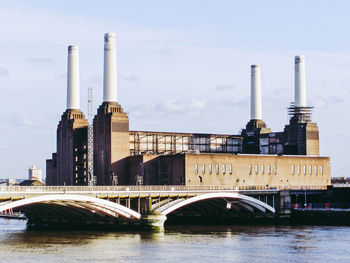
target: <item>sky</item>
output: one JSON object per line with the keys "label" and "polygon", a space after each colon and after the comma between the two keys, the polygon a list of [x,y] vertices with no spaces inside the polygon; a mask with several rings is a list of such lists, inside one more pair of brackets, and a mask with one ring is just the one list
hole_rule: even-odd
{"label": "sky", "polygon": [[294,55],[305,55],[308,105],[314,106],[313,121],[317,123],[320,133],[320,151],[322,156],[331,156],[331,176],[350,176],[347,172],[350,149],[350,124],[348,115],[350,102],[350,36],[349,1],[298,1],[267,1],[263,0],[235,1],[178,0],[120,1],[115,0],[83,1],[33,1],[2,0],[0,12],[0,139],[0,150],[1,178],[26,178],[29,165],[41,167],[45,176],[45,162],[56,149],[56,128],[62,114],[66,110],[67,68],[67,45],[78,45],[80,52],[80,86],[81,109],[87,115],[87,87],[93,87],[94,97],[94,113],[102,102],[103,50],[103,34],[112,31],[117,34],[118,101],[129,115],[131,130],[167,131],[230,134],[239,134],[250,118],[250,64],[260,64],[262,77],[263,119],[273,131],[281,131],[288,122],[287,108],[294,99]]}

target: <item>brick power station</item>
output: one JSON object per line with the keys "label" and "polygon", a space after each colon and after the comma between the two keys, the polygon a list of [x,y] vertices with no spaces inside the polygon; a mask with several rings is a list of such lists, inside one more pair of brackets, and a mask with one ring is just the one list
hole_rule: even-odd
{"label": "brick power station", "polygon": [[319,133],[317,124],[312,122],[311,115],[312,107],[307,106],[305,76],[305,62],[303,56],[295,56],[295,99],[288,109],[290,120],[282,132],[272,132],[262,118],[260,69],[258,65],[251,65],[251,119],[239,135],[138,131],[130,131],[128,115],[124,111],[117,99],[117,81],[116,36],[112,32],[104,36],[104,64],[103,101],[93,119],[93,144],[89,142],[89,123],[80,108],[79,89],[79,52],[77,46],[68,46],[67,109],[62,115],[57,128],[57,150],[46,163],[46,185],[178,185],[195,186],[212,185],[218,186],[227,185],[245,189],[250,188],[257,188],[305,186],[326,186],[330,184],[330,157],[319,157]]}

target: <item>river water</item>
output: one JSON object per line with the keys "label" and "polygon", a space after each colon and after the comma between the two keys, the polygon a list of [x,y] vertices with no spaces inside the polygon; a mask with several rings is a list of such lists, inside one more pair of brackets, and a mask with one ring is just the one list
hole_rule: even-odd
{"label": "river water", "polygon": [[127,262],[276,262],[350,262],[350,227],[330,226],[175,226],[167,227],[163,233],[139,232],[83,231],[42,231],[26,230],[25,221],[10,220],[0,219],[0,262],[8,263],[13,262],[29,263],[38,262]]}

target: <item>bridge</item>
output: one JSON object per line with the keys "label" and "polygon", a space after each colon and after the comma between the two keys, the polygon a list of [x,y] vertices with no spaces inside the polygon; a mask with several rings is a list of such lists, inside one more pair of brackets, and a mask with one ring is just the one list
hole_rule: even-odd
{"label": "bridge", "polygon": [[[10,186],[8,187],[0,187],[0,212],[11,210],[25,214],[29,226],[86,226],[90,225],[107,226],[138,226],[155,229],[162,229],[166,220],[170,218],[194,218],[200,222],[203,218],[271,218],[285,215],[290,207],[292,189],[262,188],[241,189],[225,186],[118,186],[32,186],[28,187]],[[314,189],[294,189],[294,191],[315,191],[324,191],[318,187]]]}

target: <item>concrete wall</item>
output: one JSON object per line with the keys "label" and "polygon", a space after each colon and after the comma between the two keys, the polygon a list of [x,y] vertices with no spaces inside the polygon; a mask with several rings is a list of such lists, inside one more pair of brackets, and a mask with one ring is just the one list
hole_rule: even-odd
{"label": "concrete wall", "polygon": [[[185,154],[185,175],[186,185],[223,185],[246,186],[313,186],[328,185],[331,183],[330,176],[330,160],[328,157],[284,156],[252,155],[207,154]],[[209,167],[212,164],[212,171],[210,174]],[[218,174],[216,169],[218,164],[219,170]],[[306,174],[304,174],[304,165],[306,168]],[[232,164],[232,173],[229,171]],[[310,166],[312,170],[310,175]],[[199,175],[202,179],[202,184],[201,181]],[[203,170],[203,164],[205,169]],[[198,172],[196,169],[198,166]]]}
{"label": "concrete wall", "polygon": [[130,179],[130,184],[135,184],[135,175],[143,175],[143,185],[187,185],[191,186],[208,185],[225,185],[243,187],[259,186],[263,187],[300,186],[325,186],[330,184],[330,159],[326,157],[290,156],[253,155],[211,154],[179,154],[175,155],[168,155],[158,156],[154,155],[146,156],[148,155],[133,156],[128,158],[128,171]]}
{"label": "concrete wall", "polygon": [[155,155],[139,155],[137,156],[132,156],[128,157],[127,162],[129,182],[128,184],[133,185],[137,185],[137,176],[142,176],[142,185],[159,185],[160,164],[159,156]]}
{"label": "concrete wall", "polygon": [[312,155],[319,156],[319,133],[318,128],[316,123],[307,123],[306,128],[305,126],[306,140],[306,155]]}

